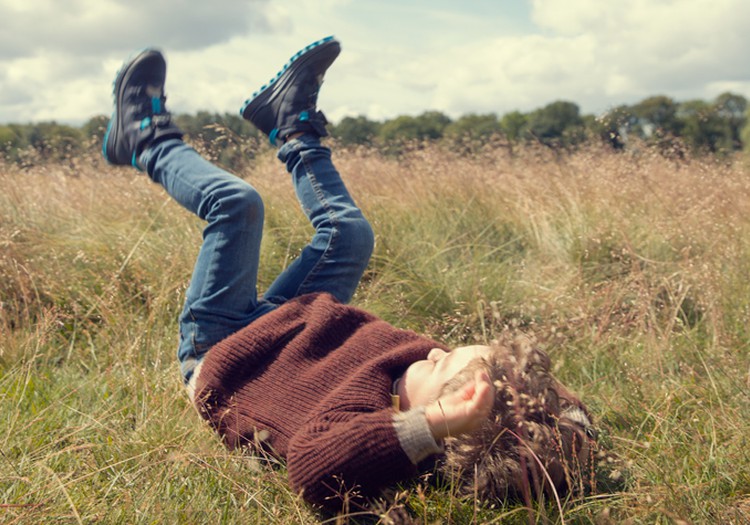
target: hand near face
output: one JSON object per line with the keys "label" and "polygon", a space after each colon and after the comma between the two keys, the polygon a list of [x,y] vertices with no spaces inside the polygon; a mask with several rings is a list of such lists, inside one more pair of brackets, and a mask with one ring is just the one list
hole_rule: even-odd
{"label": "hand near face", "polygon": [[436,440],[471,432],[479,428],[489,415],[494,402],[494,388],[486,371],[478,370],[475,374],[474,379],[466,383],[463,387],[440,398],[435,402],[427,406],[425,414],[432,433]]}

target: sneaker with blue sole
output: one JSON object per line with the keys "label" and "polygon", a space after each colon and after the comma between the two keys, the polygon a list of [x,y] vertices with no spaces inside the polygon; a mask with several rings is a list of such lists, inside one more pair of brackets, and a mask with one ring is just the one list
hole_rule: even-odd
{"label": "sneaker with blue sole", "polygon": [[284,141],[289,135],[297,133],[312,133],[320,137],[328,135],[325,128],[327,121],[323,113],[316,108],[318,93],[326,71],[338,56],[341,50],[340,44],[332,35],[310,44],[290,58],[286,65],[271,80],[252,95],[244,104],[240,111],[241,116],[252,123],[261,131],[268,136],[271,144],[276,146],[278,140]]}
{"label": "sneaker with blue sole", "polygon": [[146,49],[124,64],[115,79],[113,92],[115,108],[103,140],[102,151],[103,155],[108,162],[115,165],[131,165],[142,170],[137,159],[143,151],[157,141],[169,138],[182,138],[183,132],[172,122],[170,113],[166,110],[165,103],[164,87],[166,76],[166,62],[160,51],[153,49]]}

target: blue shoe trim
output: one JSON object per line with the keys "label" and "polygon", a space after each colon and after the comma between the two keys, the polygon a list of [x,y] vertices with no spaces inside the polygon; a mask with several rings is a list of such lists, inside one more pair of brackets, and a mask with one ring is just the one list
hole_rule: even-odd
{"label": "blue shoe trim", "polygon": [[308,111],[304,111],[300,113],[299,117],[299,121],[303,121],[302,122],[310,120],[309,119],[309,113]]}
{"label": "blue shoe trim", "polygon": [[279,131],[279,129],[278,128],[274,128],[269,135],[269,138],[271,145],[275,146],[276,144],[276,139],[278,135]]}
{"label": "blue shoe trim", "polygon": [[240,110],[240,115],[244,115],[244,112],[248,105],[259,95],[274,84],[289,68],[294,62],[306,53],[313,49],[334,39],[333,34],[310,44],[293,55],[277,74],[267,83],[253,93],[249,99],[247,99]]}

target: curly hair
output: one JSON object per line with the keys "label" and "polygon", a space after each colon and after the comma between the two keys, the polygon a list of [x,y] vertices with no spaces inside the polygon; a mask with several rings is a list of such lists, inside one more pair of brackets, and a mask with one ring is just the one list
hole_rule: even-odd
{"label": "curly hair", "polygon": [[486,423],[477,431],[471,434],[447,438],[445,442],[445,457],[438,467],[441,473],[454,482],[462,495],[476,495],[485,502],[514,498],[526,501],[544,494],[584,493],[593,488],[595,482],[594,465],[597,452],[596,434],[588,409],[580,400],[552,375],[548,355],[535,346],[532,337],[517,336],[506,343],[494,342],[489,357],[476,359],[443,387],[443,393],[454,390],[467,382],[479,367],[486,369],[496,388],[494,406]]}

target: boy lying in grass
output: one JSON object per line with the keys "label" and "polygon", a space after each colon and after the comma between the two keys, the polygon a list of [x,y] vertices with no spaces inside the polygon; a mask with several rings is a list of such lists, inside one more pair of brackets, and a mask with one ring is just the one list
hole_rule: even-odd
{"label": "boy lying in grass", "polygon": [[104,139],[103,152],[109,162],[143,169],[178,202],[207,222],[180,322],[179,362],[192,401],[230,448],[247,447],[265,450],[286,460],[291,485],[311,503],[335,509],[376,496],[386,487],[416,475],[425,461],[438,456],[442,468],[467,493],[477,493],[486,500],[580,489],[589,483],[596,438],[585,406],[550,374],[548,357],[528,341],[451,349],[413,332],[400,330],[362,310],[348,305],[371,256],[374,239],[372,229],[351,197],[320,138],[326,135],[324,115],[316,109],[317,96],[324,74],[340,52],[340,44],[330,36],[306,47],[294,56],[276,77],[246,101],[240,113],[268,136],[288,170],[302,209],[316,230],[310,242],[259,298],[256,287],[264,212],[262,199],[251,185],[209,163],[186,144],[165,107],[166,62],[160,52],[147,49],[125,64],[114,80],[115,110]]}

